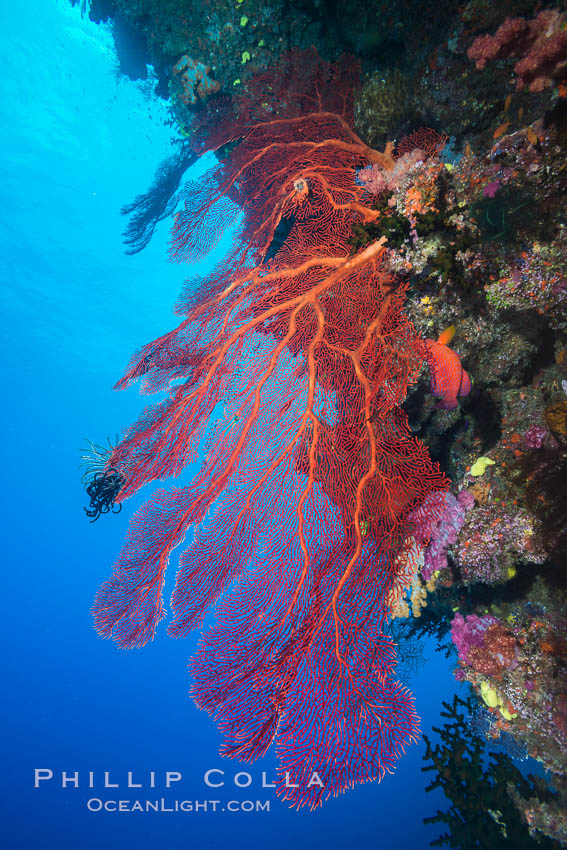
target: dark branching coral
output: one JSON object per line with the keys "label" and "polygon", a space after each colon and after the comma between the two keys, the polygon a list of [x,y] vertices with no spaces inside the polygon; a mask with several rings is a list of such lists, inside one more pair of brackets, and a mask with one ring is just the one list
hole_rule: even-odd
{"label": "dark branching coral", "polygon": [[179,141],[177,151],[161,163],[158,168],[151,186],[147,192],[136,197],[134,201],[121,208],[121,214],[130,216],[130,220],[123,234],[127,254],[134,254],[143,250],[151,239],[158,223],[173,214],[177,201],[177,191],[181,179],[184,173],[197,158],[186,143]]}
{"label": "dark branching coral", "polygon": [[455,586],[445,587],[440,585],[427,596],[427,606],[422,609],[419,617],[414,617],[405,621],[404,636],[407,640],[414,639],[421,643],[428,638],[434,638],[436,645],[436,651],[441,652],[448,658],[455,652],[453,643],[448,636],[450,631],[450,625],[455,607],[464,605],[464,593]]}
{"label": "dark branching coral", "polygon": [[424,642],[411,628],[410,621],[399,618],[391,621],[388,625],[386,631],[395,643],[397,651],[397,676],[404,684],[408,684],[424,666],[427,660],[423,653]]}
{"label": "dark branching coral", "polygon": [[443,728],[432,728],[441,739],[433,745],[429,737],[423,735],[426,747],[424,772],[435,771],[437,777],[427,786],[426,791],[440,788],[452,804],[448,810],[424,819],[425,823],[444,823],[449,830],[432,842],[430,846],[446,846],[460,850],[490,850],[494,848],[516,850],[534,849],[551,850],[559,845],[545,836],[538,842],[530,834],[529,827],[521,818],[511,794],[519,801],[539,801],[546,803],[554,799],[555,793],[543,787],[532,775],[525,777],[515,766],[509,756],[503,753],[487,752],[485,740],[474,732],[469,718],[474,705],[471,699],[463,700],[455,695],[452,704],[443,703],[445,709],[440,715],[447,719]]}

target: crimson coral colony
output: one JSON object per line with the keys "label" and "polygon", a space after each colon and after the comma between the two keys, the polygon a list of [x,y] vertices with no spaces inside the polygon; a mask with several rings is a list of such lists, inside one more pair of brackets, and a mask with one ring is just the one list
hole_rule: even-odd
{"label": "crimson coral colony", "polygon": [[[566,840],[564,759],[567,742],[564,613],[565,502],[557,483],[567,467],[564,175],[566,68],[565,15],[553,9],[509,19],[497,10],[485,21],[472,2],[452,9],[448,36],[426,25],[415,42],[415,22],[400,19],[400,29],[417,58],[414,69],[374,72],[368,55],[325,61],[304,44],[277,55],[259,42],[256,55],[243,50],[238,79],[229,58],[246,24],[227,30],[226,51],[180,26],[175,50],[152,17],[129,19],[145,35],[155,68],[171,68],[167,83],[176,119],[186,135],[179,160],[163,168],[152,191],[127,208],[138,213],[126,234],[130,245],[144,247],[156,223],[180,198],[170,241],[172,261],[192,264],[208,253],[239,211],[243,224],[227,257],[202,280],[189,279],[176,307],[181,323],[137,353],[117,388],[140,382],[144,393],[166,392],[108,452],[96,447],[86,480],[90,519],[115,510],[147,483],[176,477],[192,462],[201,466],[190,485],[160,490],[134,515],[122,553],[94,601],[95,628],[124,649],[146,645],[165,616],[162,584],[173,550],[183,542],[167,633],[186,637],[214,609],[215,624],[204,629],[191,666],[193,700],[214,718],[222,734],[221,754],[252,763],[274,744],[278,759],[277,793],[295,807],[312,807],[361,781],[382,778],[420,731],[414,698],[395,670],[404,642],[391,624],[405,622],[407,640],[434,634],[457,660],[456,677],[470,683],[490,741],[510,739],[554,773],[553,790],[510,798],[524,839]],[[174,194],[186,165],[211,150],[217,158],[205,177]],[[318,44],[330,56],[336,35],[320,24]],[[457,822],[449,813],[440,817],[456,834]],[[444,783],[457,811],[464,802]],[[442,758],[428,742],[427,759]]]}
{"label": "crimson coral colony", "polygon": [[[406,287],[386,270],[383,237],[353,254],[348,240],[354,223],[377,220],[369,195],[356,181],[357,169],[372,163],[387,170],[394,166],[392,151],[380,153],[367,147],[352,130],[353,63],[331,66],[295,52],[278,68],[257,78],[234,120],[220,122],[204,144],[215,151],[236,138],[238,145],[213,169],[175,221],[172,240],[173,256],[189,262],[200,254],[201,228],[222,228],[227,197],[242,208],[246,221],[239,246],[197,291],[191,283],[178,308],[187,315],[177,329],[142,349],[119,386],[142,378],[148,390],[160,389],[173,376],[184,379],[163,404],[149,410],[112,453],[108,464],[122,475],[121,501],[149,481],[176,474],[196,457],[215,409],[222,401],[235,427],[218,423],[199,475],[190,487],[157,495],[134,519],[126,546],[109,581],[99,591],[94,608],[97,630],[123,647],[139,646],[150,640],[163,613],[161,591],[170,554],[193,524],[197,528],[192,543],[181,555],[169,634],[180,637],[201,624],[206,611],[219,600],[216,625],[205,633],[192,665],[194,700],[214,716],[225,737],[221,753],[253,761],[275,743],[280,763],[279,793],[296,804],[313,806],[355,782],[384,775],[419,727],[412,696],[396,679],[393,641],[382,632],[390,603],[404,590],[407,566],[397,555],[407,535],[409,510],[429,493],[447,485],[422,445],[410,433],[401,404],[421,365],[420,342],[402,310]],[[281,103],[280,78],[293,93],[282,117],[272,118],[265,92]],[[265,261],[281,220],[292,219],[289,235],[274,257]],[[322,777],[324,788],[303,781],[315,771]],[[281,777],[287,772],[298,788],[286,788]]]}

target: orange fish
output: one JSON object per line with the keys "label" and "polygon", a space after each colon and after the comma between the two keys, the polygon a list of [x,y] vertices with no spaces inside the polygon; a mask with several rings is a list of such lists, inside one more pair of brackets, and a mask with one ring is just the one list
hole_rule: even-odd
{"label": "orange fish", "polygon": [[504,102],[504,112],[506,112],[509,110],[512,98],[510,94],[508,94]]}
{"label": "orange fish", "polygon": [[533,129],[532,127],[528,127],[526,133],[529,142],[533,145],[537,144],[538,140],[538,137],[536,133]]}
{"label": "orange fish", "polygon": [[469,376],[463,368],[459,355],[448,347],[455,333],[455,326],[449,326],[439,337],[437,341],[429,339],[425,341],[427,351],[426,358],[431,374],[431,381],[430,388],[433,395],[440,399],[437,408],[448,410],[457,408],[458,403],[457,398],[467,396],[471,389],[471,381]]}
{"label": "orange fish", "polygon": [[509,121],[502,124],[498,127],[496,129],[493,134],[493,138],[496,139],[500,137],[505,134],[507,130],[510,125]]}
{"label": "orange fish", "polygon": [[454,337],[456,330],[456,325],[451,325],[442,332],[438,338],[437,343],[443,345],[449,345]]}

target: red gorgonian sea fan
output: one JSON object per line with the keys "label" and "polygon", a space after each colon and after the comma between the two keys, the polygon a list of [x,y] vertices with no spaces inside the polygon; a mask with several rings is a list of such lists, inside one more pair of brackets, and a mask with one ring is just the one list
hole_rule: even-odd
{"label": "red gorgonian sea fan", "polygon": [[190,280],[177,308],[186,317],[176,329],[141,349],[118,387],[142,378],[146,393],[170,387],[167,400],[146,410],[112,454],[108,464],[123,477],[119,502],[150,481],[176,475],[190,462],[201,460],[200,472],[186,488],[158,492],[134,517],[123,552],[96,598],[94,610],[97,631],[125,648],[145,645],[164,616],[161,587],[172,551],[192,528],[192,539],[180,557],[169,634],[182,637],[198,626],[215,603],[215,624],[204,631],[192,666],[194,700],[215,718],[224,738],[221,754],[251,761],[264,754],[274,741],[279,758],[278,793],[294,805],[313,807],[354,783],[383,776],[419,729],[413,697],[396,678],[394,644],[383,632],[389,601],[401,592],[407,579],[400,550],[408,534],[408,516],[427,494],[446,486],[442,475],[409,430],[402,403],[421,366],[420,344],[402,309],[406,290],[384,266],[382,238],[352,255],[349,243],[353,224],[378,218],[367,192],[356,181],[356,170],[373,163],[393,167],[392,152],[370,150],[352,130],[352,95],[357,69],[346,59],[330,67],[313,53],[291,53],[278,67],[258,77],[233,113],[225,112],[205,138],[203,148],[219,151],[220,159],[176,217],[171,243],[173,259],[192,260],[210,240],[204,229],[222,228],[233,200],[245,215],[240,241],[221,266],[198,285]]}

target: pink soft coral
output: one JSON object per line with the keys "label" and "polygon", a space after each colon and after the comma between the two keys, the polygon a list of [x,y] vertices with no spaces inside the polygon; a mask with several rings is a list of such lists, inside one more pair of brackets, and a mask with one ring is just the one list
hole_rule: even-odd
{"label": "pink soft coral", "polygon": [[371,165],[359,171],[357,176],[360,183],[367,191],[375,195],[379,195],[386,191],[396,191],[408,173],[427,158],[426,153],[419,149],[413,149],[396,160],[392,168],[386,169],[378,165]]}
{"label": "pink soft coral", "polygon": [[507,18],[493,35],[485,35],[477,37],[466,54],[475,62],[477,69],[483,69],[488,61],[512,57],[517,59],[514,69],[517,76],[516,85],[518,89],[527,88],[533,92],[539,92],[555,83],[560,82],[567,77],[567,19],[565,14],[555,10],[544,10],[531,20],[520,18]]}

